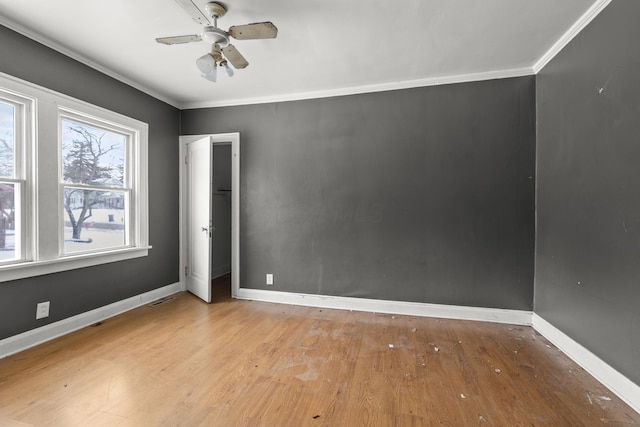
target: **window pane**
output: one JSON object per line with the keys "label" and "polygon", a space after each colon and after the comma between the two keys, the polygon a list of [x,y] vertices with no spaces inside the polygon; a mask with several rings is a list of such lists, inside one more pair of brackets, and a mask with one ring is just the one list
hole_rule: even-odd
{"label": "window pane", "polygon": [[10,104],[0,102],[0,176],[7,177],[14,177],[15,164],[14,141],[15,115],[15,107]]}
{"label": "window pane", "polygon": [[16,259],[16,248],[15,199],[15,185],[13,184],[0,182],[0,262]]}
{"label": "window pane", "polygon": [[123,187],[125,182],[125,168],[126,136],[118,133],[67,119],[62,119],[62,148],[63,180],[68,183],[110,187]]}
{"label": "window pane", "polygon": [[64,253],[74,253],[127,246],[127,220],[128,192],[122,191],[101,191],[66,187],[64,191],[65,204],[64,245]]}

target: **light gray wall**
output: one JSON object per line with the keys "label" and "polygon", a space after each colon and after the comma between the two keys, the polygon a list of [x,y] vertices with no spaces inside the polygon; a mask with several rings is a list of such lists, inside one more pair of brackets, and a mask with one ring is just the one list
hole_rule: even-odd
{"label": "light gray wall", "polygon": [[535,311],[544,318],[590,350],[636,383],[640,385],[640,284],[640,51],[637,44],[640,39],[640,2],[633,0],[614,0],[611,4],[556,57],[537,77],[538,153],[538,221],[535,293]]}
{"label": "light gray wall", "polygon": [[[533,302],[535,124],[535,77],[518,78],[294,102],[181,111],[182,134],[241,132],[241,287],[304,293],[530,310]],[[265,286],[265,273],[275,274],[275,287]]]}
{"label": "light gray wall", "polygon": [[[178,202],[178,162],[179,111],[168,105],[20,35],[0,25],[0,71],[148,123],[149,127],[149,175],[150,243],[153,247],[148,257],[61,273],[10,282],[0,283],[0,339],[23,332],[179,281]],[[36,302],[51,301],[50,318],[35,321]]]}
{"label": "light gray wall", "polygon": [[232,157],[231,144],[225,145],[214,145],[213,150],[213,186],[212,209],[212,222],[215,229],[212,240],[212,277],[218,277],[219,276],[231,272],[231,192],[222,190],[231,190],[231,165]]}

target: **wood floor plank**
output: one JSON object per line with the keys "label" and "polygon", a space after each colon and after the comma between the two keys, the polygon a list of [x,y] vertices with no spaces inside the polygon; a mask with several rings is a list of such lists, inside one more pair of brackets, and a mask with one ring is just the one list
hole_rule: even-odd
{"label": "wood floor plank", "polygon": [[14,420],[1,416],[0,417],[0,425],[4,427],[29,427],[30,425],[25,423]]}
{"label": "wood floor plank", "polygon": [[145,306],[0,361],[0,425],[12,426],[339,426],[596,426],[640,426],[640,416],[537,333],[531,327],[322,309],[233,300],[228,297],[228,277],[226,294],[214,291],[214,303],[209,305],[184,292],[158,305]]}

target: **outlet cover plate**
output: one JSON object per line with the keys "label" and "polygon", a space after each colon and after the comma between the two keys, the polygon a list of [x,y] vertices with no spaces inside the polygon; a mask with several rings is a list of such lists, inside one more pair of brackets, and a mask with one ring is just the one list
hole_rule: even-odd
{"label": "outlet cover plate", "polygon": [[37,304],[36,316],[36,320],[48,317],[49,315],[50,302],[48,301],[46,302],[42,302]]}
{"label": "outlet cover plate", "polygon": [[266,276],[266,285],[272,286],[274,285],[274,281],[273,274],[269,273],[267,273]]}

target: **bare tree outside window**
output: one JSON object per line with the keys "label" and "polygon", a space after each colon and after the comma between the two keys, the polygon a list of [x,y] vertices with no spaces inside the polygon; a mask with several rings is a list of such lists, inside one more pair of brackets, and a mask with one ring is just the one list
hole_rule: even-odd
{"label": "bare tree outside window", "polygon": [[62,119],[62,155],[64,190],[65,228],[65,252],[75,252],[87,250],[101,249],[126,245],[127,200],[128,192],[126,188],[125,163],[127,136],[84,123]]}

